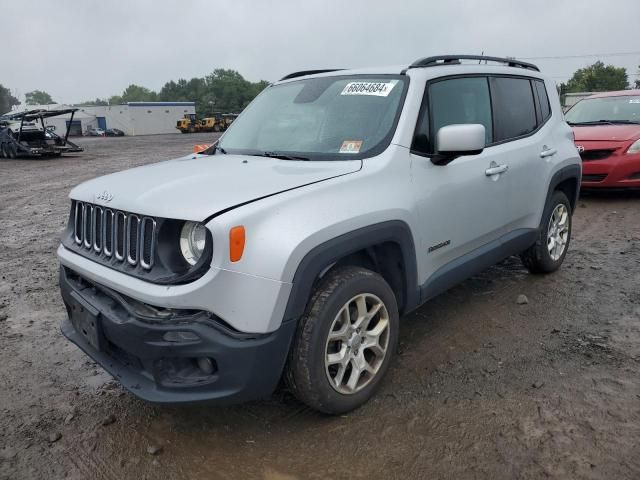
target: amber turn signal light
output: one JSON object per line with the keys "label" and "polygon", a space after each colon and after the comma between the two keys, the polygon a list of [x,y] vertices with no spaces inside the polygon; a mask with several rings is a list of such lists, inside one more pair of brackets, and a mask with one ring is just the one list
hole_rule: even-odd
{"label": "amber turn signal light", "polygon": [[239,261],[242,257],[245,245],[245,230],[244,226],[235,226],[230,231],[230,261],[235,262]]}

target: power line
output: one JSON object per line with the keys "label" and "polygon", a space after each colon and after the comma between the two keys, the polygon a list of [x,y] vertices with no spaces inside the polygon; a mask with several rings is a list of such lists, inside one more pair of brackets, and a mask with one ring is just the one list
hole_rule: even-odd
{"label": "power line", "polygon": [[549,56],[529,57],[518,57],[519,59],[524,60],[540,60],[563,59],[579,58],[600,57],[630,56],[640,55],[640,51],[635,52],[626,52],[610,53],[592,54],[570,55]]}
{"label": "power line", "polygon": [[[560,75],[550,75],[551,78],[568,78],[572,76],[574,74],[572,73],[568,73],[570,74]],[[627,76],[631,77],[632,76],[640,76],[640,73],[627,73]]]}

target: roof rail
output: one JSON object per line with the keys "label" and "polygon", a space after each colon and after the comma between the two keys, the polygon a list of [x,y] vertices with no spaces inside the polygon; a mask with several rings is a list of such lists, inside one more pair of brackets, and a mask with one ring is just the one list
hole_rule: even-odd
{"label": "roof rail", "polygon": [[285,76],[278,81],[281,81],[286,80],[303,76],[316,74],[323,73],[338,71],[343,70],[341,69],[320,69],[316,70],[309,70],[294,72],[289,74]]}
{"label": "roof rail", "polygon": [[492,62],[505,64],[510,67],[514,67],[537,71],[540,69],[535,65],[527,62],[517,60],[514,58],[507,58],[477,55],[441,55],[437,56],[428,57],[417,60],[410,65],[407,69],[447,65],[460,64],[462,60],[478,60],[479,63],[483,62]]}

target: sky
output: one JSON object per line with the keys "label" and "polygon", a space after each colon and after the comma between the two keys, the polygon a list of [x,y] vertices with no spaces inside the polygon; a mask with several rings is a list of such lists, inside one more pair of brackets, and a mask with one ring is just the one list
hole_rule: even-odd
{"label": "sky", "polygon": [[[250,81],[274,81],[292,71],[317,68],[378,66],[408,64],[423,56],[458,53],[512,56],[535,63],[559,82],[566,81],[575,70],[601,60],[608,64],[626,67],[632,83],[637,78],[640,61],[640,0],[442,0],[352,0],[127,0],[92,1],[86,0],[0,0],[0,36],[3,47],[0,56],[0,83],[22,99],[26,92],[36,89],[48,91],[57,103],[72,103],[120,94],[131,82],[157,91],[169,80],[206,76],[217,68],[235,69]],[[576,58],[550,58],[546,57],[581,56]],[[612,53],[625,55],[592,56]]]}

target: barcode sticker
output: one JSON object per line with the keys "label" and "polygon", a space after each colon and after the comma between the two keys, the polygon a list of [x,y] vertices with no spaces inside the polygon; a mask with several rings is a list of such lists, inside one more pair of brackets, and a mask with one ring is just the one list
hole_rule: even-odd
{"label": "barcode sticker", "polygon": [[399,80],[392,80],[388,82],[351,82],[346,85],[340,95],[362,95],[379,96],[384,97],[388,96]]}

